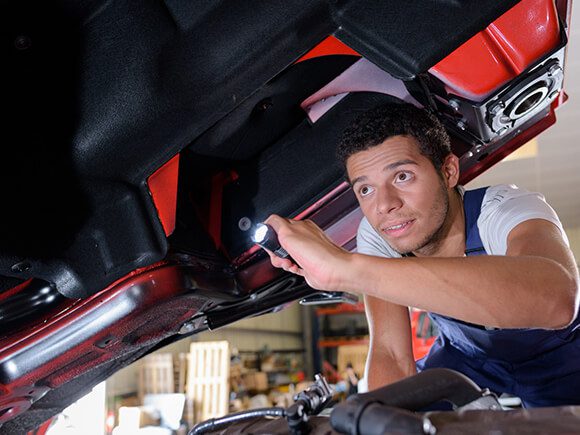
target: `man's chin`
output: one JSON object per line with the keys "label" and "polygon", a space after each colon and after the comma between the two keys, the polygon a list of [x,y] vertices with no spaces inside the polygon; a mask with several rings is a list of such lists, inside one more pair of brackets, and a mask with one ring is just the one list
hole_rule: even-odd
{"label": "man's chin", "polygon": [[403,256],[406,256],[412,254],[416,247],[407,245],[402,245],[398,243],[392,243],[391,241],[387,240],[386,240],[389,245],[394,251]]}
{"label": "man's chin", "polygon": [[402,240],[398,240],[395,242],[390,241],[385,238],[385,240],[394,251],[403,256],[414,256],[414,253],[419,251],[423,249],[429,245],[429,239],[415,240],[406,240],[403,242]]}
{"label": "man's chin", "polygon": [[408,234],[404,237],[395,237],[389,238],[384,232],[382,235],[383,240],[396,252],[401,255],[412,255],[413,252],[416,252],[428,245],[432,238],[432,236],[428,237],[421,237],[421,234],[414,233]]}

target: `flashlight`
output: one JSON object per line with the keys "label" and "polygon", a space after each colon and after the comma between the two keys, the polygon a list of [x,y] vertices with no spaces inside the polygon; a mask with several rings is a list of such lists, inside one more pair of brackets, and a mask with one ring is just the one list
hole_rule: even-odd
{"label": "flashlight", "polygon": [[271,226],[267,224],[259,223],[256,228],[255,232],[252,236],[252,241],[261,247],[269,250],[279,257],[284,258],[289,258],[289,255],[286,250],[282,248],[278,240],[277,234]]}

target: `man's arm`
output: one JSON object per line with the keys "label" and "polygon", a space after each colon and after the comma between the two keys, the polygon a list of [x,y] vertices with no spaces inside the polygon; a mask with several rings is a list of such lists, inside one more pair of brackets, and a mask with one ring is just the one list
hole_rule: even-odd
{"label": "man's arm", "polygon": [[369,325],[370,343],[366,366],[366,374],[369,391],[412,375],[416,373],[416,367],[412,352],[411,339],[411,329],[408,308],[390,303],[381,299],[370,296],[365,296],[365,308]]}
{"label": "man's arm", "polygon": [[[515,227],[508,236],[506,256],[484,256],[461,258],[410,258],[389,260],[363,256],[353,256],[351,263],[355,274],[367,271],[364,275],[367,292],[399,304],[410,305],[473,323],[504,328],[536,327],[547,328],[563,328],[573,321],[577,310],[578,274],[572,254],[564,242],[560,230],[553,224],[544,220],[537,219],[524,222]],[[346,274],[347,280],[355,276]]]}
{"label": "man's arm", "polygon": [[562,328],[574,320],[577,310],[578,274],[573,257],[558,228],[550,222],[538,219],[523,222],[515,227],[508,236],[507,256],[487,256],[443,258],[404,258],[390,259],[350,253],[334,245],[314,223],[308,222],[289,221],[278,216],[267,219],[277,232],[280,242],[297,263],[271,255],[273,265],[303,276],[312,287],[324,290],[352,291],[380,298],[401,306],[412,306],[478,324],[503,328]]}

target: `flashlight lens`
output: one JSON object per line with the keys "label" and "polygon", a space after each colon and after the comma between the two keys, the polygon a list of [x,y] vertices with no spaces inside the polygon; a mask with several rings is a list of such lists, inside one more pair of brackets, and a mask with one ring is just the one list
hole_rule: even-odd
{"label": "flashlight lens", "polygon": [[256,243],[261,243],[265,240],[268,230],[268,229],[267,225],[263,224],[258,224],[258,226],[253,236],[253,241]]}

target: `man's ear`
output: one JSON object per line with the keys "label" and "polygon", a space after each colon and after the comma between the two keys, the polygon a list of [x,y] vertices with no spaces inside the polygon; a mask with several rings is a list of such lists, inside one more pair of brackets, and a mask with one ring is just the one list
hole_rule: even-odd
{"label": "man's ear", "polygon": [[450,153],[445,159],[442,165],[441,170],[443,178],[447,184],[448,188],[452,188],[456,187],[459,181],[459,158],[452,153]]}

